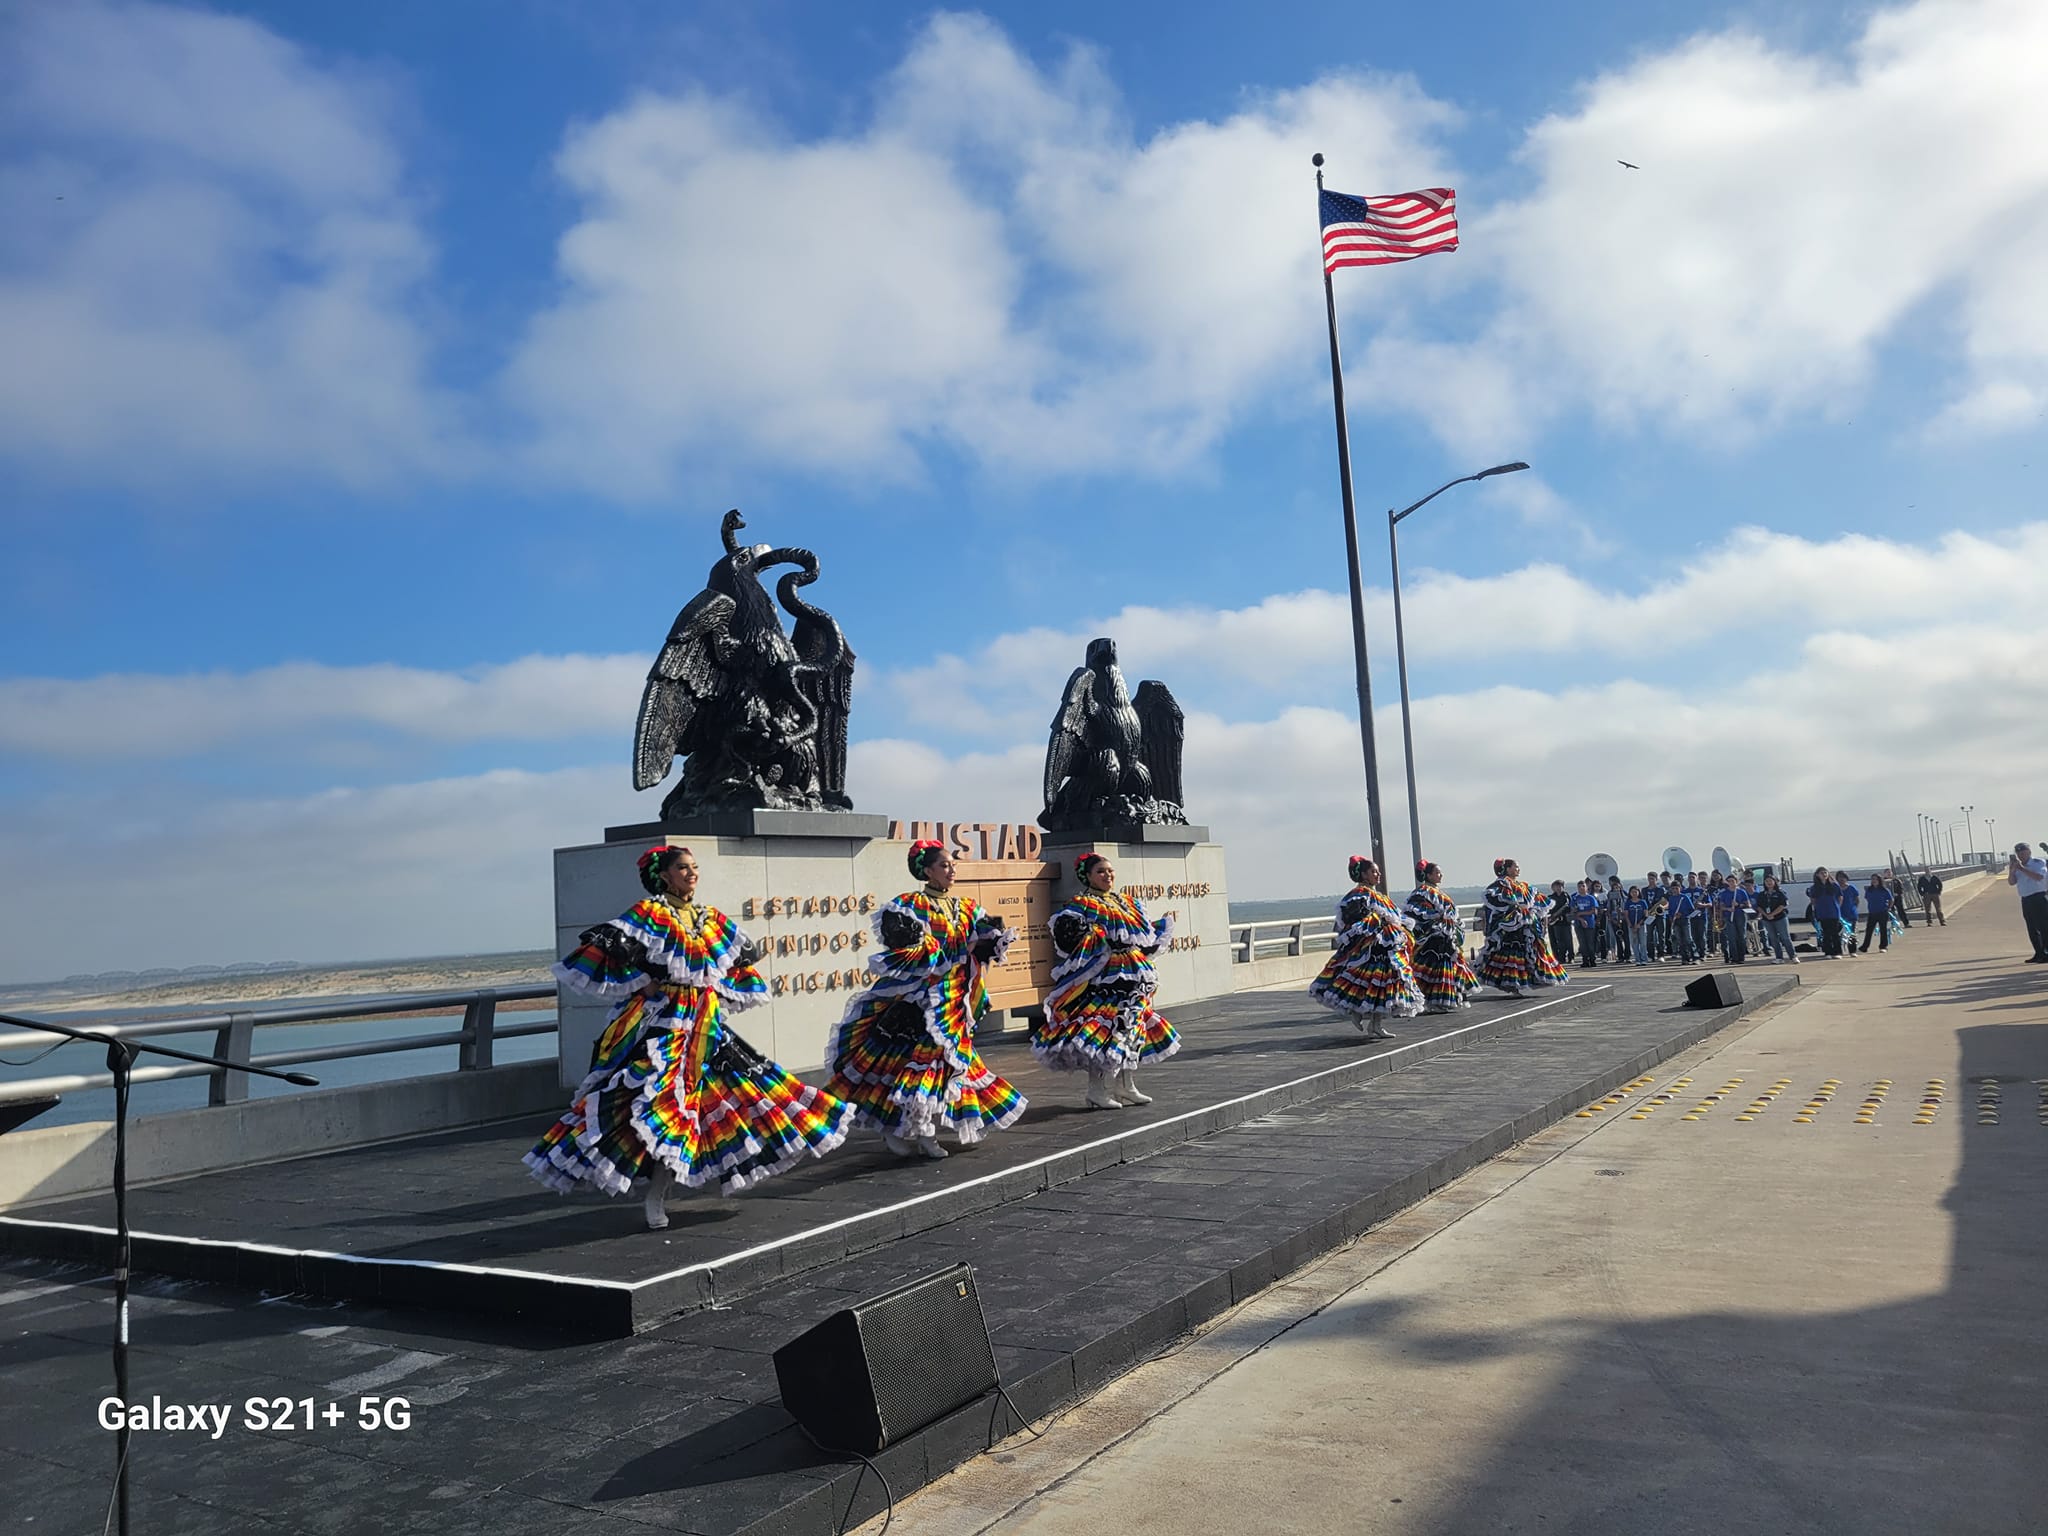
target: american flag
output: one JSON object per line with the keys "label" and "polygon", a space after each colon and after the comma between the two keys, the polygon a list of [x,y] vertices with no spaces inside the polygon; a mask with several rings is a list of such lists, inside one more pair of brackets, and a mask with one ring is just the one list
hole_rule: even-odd
{"label": "american flag", "polygon": [[1435,188],[1406,193],[1363,198],[1326,190],[1319,192],[1325,274],[1341,267],[1384,264],[1458,248],[1455,191],[1448,188]]}

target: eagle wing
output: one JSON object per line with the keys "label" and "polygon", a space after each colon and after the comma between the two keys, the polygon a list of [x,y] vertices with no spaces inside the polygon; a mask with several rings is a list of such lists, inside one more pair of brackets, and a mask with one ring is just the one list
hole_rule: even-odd
{"label": "eagle wing", "polygon": [[679,613],[648,675],[637,718],[633,754],[635,789],[647,790],[665,779],[678,752],[689,752],[691,728],[702,706],[722,689],[723,673],[714,653],[716,642],[729,636],[729,625],[737,606],[730,596],[707,589],[699,594]]}
{"label": "eagle wing", "polygon": [[1142,755],[1150,774],[1153,796],[1162,801],[1183,807],[1182,766],[1185,729],[1183,712],[1166,685],[1153,679],[1141,681],[1132,702],[1140,722]]}
{"label": "eagle wing", "polygon": [[815,745],[821,790],[828,802],[851,808],[844,792],[848,752],[848,725],[851,709],[855,655],[838,624],[822,611],[814,609],[798,616],[791,639],[799,661],[796,674],[799,686],[816,711]]}
{"label": "eagle wing", "polygon": [[1065,688],[1061,705],[1052,722],[1045,768],[1044,801],[1049,808],[1054,802],[1069,773],[1076,755],[1085,745],[1088,718],[1093,706],[1092,694],[1093,672],[1084,665],[1072,673]]}

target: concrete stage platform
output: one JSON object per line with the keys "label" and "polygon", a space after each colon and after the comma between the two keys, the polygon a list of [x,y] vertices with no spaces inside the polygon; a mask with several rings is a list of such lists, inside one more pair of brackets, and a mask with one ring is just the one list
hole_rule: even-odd
{"label": "concrete stage platform", "polygon": [[[1044,1071],[1018,1034],[985,1040],[984,1058],[1026,1092],[1031,1108],[1015,1127],[938,1162],[898,1160],[867,1135],[732,1199],[708,1190],[677,1194],[664,1232],[645,1231],[638,1200],[548,1193],[529,1177],[519,1161],[546,1124],[545,1116],[169,1181],[130,1192],[135,1268],[264,1291],[510,1318],[594,1336],[623,1336],[685,1311],[728,1303],[765,1285],[1318,1097],[1353,1088],[1385,1072],[1605,1001],[1606,984],[1578,983],[1521,1000],[1489,994],[1463,1013],[1406,1020],[1395,1041],[1373,1042],[1299,992],[1244,994],[1174,1010],[1184,1047],[1142,1080],[1154,1103],[1112,1112],[1086,1110],[1082,1077]],[[111,1264],[113,1251],[111,1196],[65,1199],[0,1218],[0,1252]]]}
{"label": "concrete stage platform", "polygon": [[[1018,1412],[1036,1418],[1095,1390],[1168,1343],[1528,1135],[1612,1091],[1797,984],[1797,970],[1745,968],[1742,1009],[1683,1009],[1684,970],[1603,971],[1554,999],[1492,1000],[1376,1047],[1296,993],[1249,994],[1178,1012],[1190,1044],[1144,1080],[1158,1101],[1142,1111],[1083,1112],[1076,1088],[1041,1080],[1018,1042],[993,1043],[991,1056],[1038,1098],[1024,1122],[983,1149],[936,1164],[899,1165],[858,1150],[730,1201],[677,1200],[667,1233],[640,1231],[637,1200],[583,1207],[525,1188],[515,1154],[539,1127],[417,1141],[148,1188],[135,1201],[140,1266],[189,1273],[211,1241],[234,1253],[235,1280],[147,1280],[138,1307],[132,1397],[198,1402],[401,1393],[414,1405],[409,1433],[281,1436],[231,1427],[218,1444],[160,1435],[138,1439],[138,1509],[153,1532],[434,1530],[440,1536],[659,1530],[703,1536],[826,1536],[882,1510],[877,1478],[810,1446],[780,1407],[771,1352],[837,1309],[957,1260],[972,1263],[1003,1380]],[[0,1262],[0,1320],[28,1326],[0,1337],[0,1375],[46,1413],[0,1416],[0,1459],[23,1470],[15,1501],[61,1529],[96,1527],[105,1514],[108,1437],[91,1425],[92,1405],[106,1392],[105,1201],[18,1212],[3,1228],[14,1257]],[[1010,1405],[987,1397],[894,1444],[875,1460],[898,1496],[977,1454],[1018,1425]],[[252,1306],[269,1246],[309,1279],[340,1270],[421,1274],[436,1291],[309,1303],[278,1295]],[[504,1294],[490,1272],[517,1268],[546,1288],[513,1316],[458,1316],[462,1298]],[[632,1298],[668,1286],[690,1310],[656,1323]],[[610,1338],[576,1338],[567,1308],[598,1310]],[[316,1251],[340,1257],[332,1272],[304,1258]]]}

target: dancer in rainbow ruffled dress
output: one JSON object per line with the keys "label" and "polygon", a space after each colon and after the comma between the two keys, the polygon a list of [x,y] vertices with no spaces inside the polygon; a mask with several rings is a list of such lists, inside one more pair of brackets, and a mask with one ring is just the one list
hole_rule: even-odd
{"label": "dancer in rainbow ruffled dress", "polygon": [[1034,1039],[1033,1052],[1050,1068],[1061,1071],[1084,1070],[1088,1075],[1087,1105],[1104,1110],[1152,1102],[1136,1085],[1135,1070],[1141,1061],[1161,1060],[1179,1050],[1179,1033],[1152,1005],[1158,981],[1150,958],[1170,944],[1176,915],[1170,912],[1153,922],[1138,899],[1114,889],[1115,868],[1102,854],[1081,854],[1074,867],[1083,889],[1051,918],[1049,926],[1057,956],[1045,1005],[1045,1022]]}
{"label": "dancer in rainbow ruffled dress", "polygon": [[716,1181],[729,1196],[786,1168],[806,1155],[821,1156],[844,1140],[853,1123],[854,1106],[802,1083],[751,1048],[725,1022],[726,1011],[755,1005],[767,990],[754,966],[762,953],[725,914],[694,901],[699,869],[687,848],[657,845],[637,861],[647,896],[623,915],[581,934],[579,947],[553,968],[563,985],[619,1003],[593,1049],[590,1069],[567,1111],[523,1159],[535,1178],[562,1194],[585,1184],[615,1197],[644,1179],[646,1225],[657,1230],[669,1225],[663,1202],[676,1182],[693,1189]]}
{"label": "dancer in rainbow ruffled dress", "polygon": [[1422,1012],[1423,1000],[1413,970],[1412,935],[1398,908],[1379,890],[1379,870],[1373,859],[1360,855],[1349,859],[1348,871],[1355,888],[1340,901],[1336,917],[1335,952],[1309,988],[1309,995],[1324,1006],[1349,1016],[1368,1040],[1395,1038],[1382,1022],[1389,1017],[1410,1017]]}
{"label": "dancer in rainbow ruffled dress", "polygon": [[924,888],[895,897],[876,914],[873,927],[882,949],[867,960],[876,981],[853,1000],[827,1043],[826,1065],[833,1073],[827,1092],[854,1105],[857,1126],[881,1132],[885,1145],[899,1156],[946,1157],[937,1135],[944,1125],[964,1147],[1017,1120],[1027,1103],[1015,1087],[989,1070],[974,1048],[974,1027],[989,1006],[984,973],[999,962],[1016,935],[971,898],[951,896],[955,867],[940,842],[920,839],[909,851],[908,867]]}
{"label": "dancer in rainbow ruffled dress", "polygon": [[1495,879],[1483,895],[1486,941],[1476,972],[1478,981],[1516,997],[1534,989],[1568,982],[1568,972],[1550,951],[1538,911],[1538,900],[1527,882],[1522,881],[1517,861],[1507,858],[1494,860]]}
{"label": "dancer in rainbow ruffled dress", "polygon": [[1464,955],[1464,929],[1455,903],[1440,890],[1441,870],[1435,863],[1423,859],[1416,866],[1417,883],[1402,912],[1414,935],[1414,971],[1429,1014],[1446,1013],[1469,1007],[1469,994],[1478,987],[1478,979]]}

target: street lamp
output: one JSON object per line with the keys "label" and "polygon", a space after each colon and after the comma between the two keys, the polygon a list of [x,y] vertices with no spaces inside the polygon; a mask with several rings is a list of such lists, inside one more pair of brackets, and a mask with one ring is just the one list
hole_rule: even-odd
{"label": "street lamp", "polygon": [[1947,830],[1949,847],[1949,857],[1951,865],[1956,865],[1960,863],[1957,853],[1957,846],[1954,842],[1953,833],[1956,828],[1965,824],[1959,823],[1950,823]]}
{"label": "street lamp", "polygon": [[1987,816],[1987,851],[1989,855],[1995,857],[1998,847],[1995,835],[1995,818]]}
{"label": "street lamp", "polygon": [[1410,814],[1412,865],[1422,862],[1416,778],[1413,755],[1410,699],[1405,663],[1405,642],[1403,629],[1398,556],[1397,524],[1443,492],[1459,484],[1528,469],[1529,465],[1523,462],[1512,462],[1452,480],[1399,512],[1389,511],[1389,537],[1403,732],[1408,804]]}
{"label": "street lamp", "polygon": [[1975,806],[1965,805],[1958,808],[1966,814],[1966,827],[1968,831],[1968,844],[1972,860],[1975,860],[1974,839],[1974,830],[1970,820]]}

